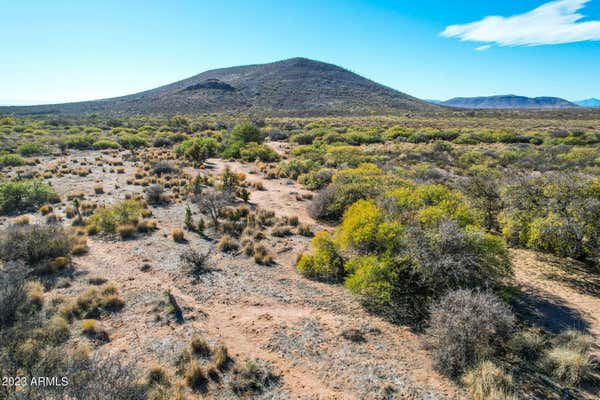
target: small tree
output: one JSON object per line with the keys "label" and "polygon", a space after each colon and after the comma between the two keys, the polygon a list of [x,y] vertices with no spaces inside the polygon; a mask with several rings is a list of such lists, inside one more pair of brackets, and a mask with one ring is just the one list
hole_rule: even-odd
{"label": "small tree", "polygon": [[185,225],[189,230],[193,231],[195,228],[191,209],[188,204],[187,208],[186,206],[185,215],[185,222],[184,220]]}
{"label": "small tree", "polygon": [[227,200],[223,193],[210,188],[201,197],[198,202],[198,206],[202,212],[210,217],[215,228],[219,226],[219,210],[227,204]]}
{"label": "small tree", "polygon": [[224,195],[228,198],[232,198],[234,197],[239,184],[239,180],[238,175],[232,172],[228,165],[222,175],[222,191]]}

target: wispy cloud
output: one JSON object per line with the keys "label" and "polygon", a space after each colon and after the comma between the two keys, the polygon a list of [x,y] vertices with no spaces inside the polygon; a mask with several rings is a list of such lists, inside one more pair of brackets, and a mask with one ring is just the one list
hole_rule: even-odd
{"label": "wispy cloud", "polygon": [[442,36],[459,38],[463,41],[482,42],[486,44],[477,48],[478,51],[487,50],[493,44],[501,46],[529,46],[559,44],[586,41],[600,40],[600,21],[580,21],[585,17],[578,12],[591,0],[559,0],[546,3],[526,13],[508,17],[496,16],[488,16],[478,21],[461,25],[449,25],[441,34]]}

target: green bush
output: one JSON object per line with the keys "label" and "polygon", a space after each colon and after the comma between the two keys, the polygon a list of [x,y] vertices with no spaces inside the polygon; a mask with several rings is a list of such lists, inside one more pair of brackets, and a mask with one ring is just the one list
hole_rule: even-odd
{"label": "green bush", "polygon": [[4,155],[0,155],[0,167],[16,166],[20,166],[25,164],[25,160],[21,157],[19,155],[13,154],[2,154]]}
{"label": "green bush", "polygon": [[535,176],[518,179],[504,188],[501,195],[505,207],[501,213],[499,219],[503,234],[510,243],[550,252],[561,256],[593,261],[597,256],[600,243],[600,209],[597,204],[600,193],[600,180],[573,174],[547,174],[540,176]]}
{"label": "green bush", "polygon": [[41,154],[45,152],[45,147],[42,143],[38,143],[32,142],[34,143],[25,143],[21,145],[17,148],[17,152],[21,155],[24,156],[28,156]]}
{"label": "green bush", "polygon": [[118,143],[112,140],[105,138],[95,141],[91,146],[95,149],[117,149],[121,147],[122,146]]}
{"label": "green bush", "polygon": [[265,145],[252,142],[243,146],[240,150],[240,158],[245,161],[250,161],[248,162],[256,161],[271,162],[279,160],[279,155],[271,148]]}
{"label": "green bush", "polygon": [[296,179],[302,174],[308,173],[316,170],[320,167],[320,163],[310,159],[297,158],[293,158],[293,159],[280,162],[279,164],[279,168],[282,174],[292,179]]}
{"label": "green bush", "polygon": [[[492,287],[503,277],[511,274],[512,270],[506,247],[500,238],[486,233],[475,225],[476,218],[469,210],[465,200],[460,194],[440,185],[417,185],[404,181],[401,186],[379,195],[374,199],[359,199],[346,209],[336,235],[324,243],[316,240],[312,243],[315,254],[322,248],[332,248],[345,260],[342,275],[349,290],[358,295],[366,306],[385,315],[390,318],[419,325],[427,318],[429,304],[452,289],[486,287]],[[305,256],[301,261],[301,268],[308,271],[307,276],[316,275],[322,279],[324,274],[330,280],[340,280],[338,269],[328,264],[329,260],[326,256],[319,262],[315,256]],[[335,204],[335,199],[339,194],[331,191],[331,184],[327,191],[332,198],[329,204]],[[358,193],[362,196],[369,192],[366,188]],[[364,165],[363,170],[375,170]]]}
{"label": "green bush", "polygon": [[226,146],[222,154],[223,158],[239,158],[241,149],[245,144],[254,142],[259,144],[263,142],[264,138],[259,128],[249,123],[243,123],[237,125],[233,128],[225,142],[226,142]]}
{"label": "green bush", "polygon": [[117,226],[122,225],[137,225],[142,218],[143,214],[143,208],[138,201],[131,200],[126,200],[114,204],[108,207],[98,209],[90,218],[89,223],[90,226],[94,226],[98,231],[106,233],[115,233]]}
{"label": "green bush", "polygon": [[93,145],[96,140],[94,136],[85,134],[70,134],[64,136],[63,141],[64,145],[68,148],[72,148],[81,150],[90,149]]}
{"label": "green bush", "polygon": [[45,204],[58,202],[59,198],[57,194],[51,186],[39,180],[33,179],[25,180],[5,181],[0,183],[0,213],[7,214],[18,212],[22,212],[34,210]]}
{"label": "green bush", "polygon": [[119,144],[124,148],[132,150],[141,147],[145,147],[148,143],[145,137],[140,135],[132,134],[126,134],[119,137],[118,140]]}
{"label": "green bush", "polygon": [[343,270],[344,266],[343,260],[337,252],[336,246],[328,232],[318,232],[314,237],[311,242],[314,252],[313,254],[304,254],[300,259],[297,266],[301,274],[307,277],[315,279],[331,281],[340,281],[344,274]]}
{"label": "green bush", "polygon": [[179,156],[183,156],[188,160],[198,166],[207,159],[216,155],[220,144],[215,140],[211,138],[196,138],[194,139],[189,139],[185,140],[176,148],[176,152]]}

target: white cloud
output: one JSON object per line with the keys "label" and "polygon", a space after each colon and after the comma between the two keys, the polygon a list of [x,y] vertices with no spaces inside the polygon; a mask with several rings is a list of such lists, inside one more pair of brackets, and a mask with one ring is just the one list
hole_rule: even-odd
{"label": "white cloud", "polygon": [[461,25],[449,25],[440,35],[447,37],[456,37],[464,41],[482,42],[487,44],[476,49],[479,50],[487,50],[493,43],[502,46],[528,46],[545,45],[600,40],[600,21],[588,21],[578,22],[585,16],[578,13],[590,0],[559,0],[546,3],[537,8],[526,13],[508,17],[496,16],[488,16],[479,21]]}
{"label": "white cloud", "polygon": [[484,51],[489,49],[493,46],[489,45],[483,45],[478,47],[474,50],[480,51]]}

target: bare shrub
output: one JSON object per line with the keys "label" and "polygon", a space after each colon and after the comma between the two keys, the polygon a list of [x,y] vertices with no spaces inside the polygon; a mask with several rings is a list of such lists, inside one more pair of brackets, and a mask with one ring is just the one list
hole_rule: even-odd
{"label": "bare shrub", "polygon": [[68,257],[72,251],[73,240],[62,226],[53,224],[54,225],[28,225],[10,226],[0,233],[0,259],[6,262],[11,261],[22,261],[32,267],[39,267],[44,270],[48,262],[53,259],[60,257]]}
{"label": "bare shrub", "polygon": [[6,277],[2,276],[0,282],[0,311],[0,329],[11,325],[17,320],[17,313],[20,307],[27,299],[27,294],[24,289],[22,280],[10,275]]}
{"label": "bare shrub", "polygon": [[308,209],[309,215],[313,218],[318,220],[329,219],[330,217],[330,206],[335,200],[335,190],[332,186],[328,186],[328,187],[322,190],[315,195],[312,200]]}
{"label": "bare shrub", "polygon": [[426,333],[426,345],[431,352],[435,368],[446,375],[452,377],[457,377],[467,369],[476,365],[497,353],[503,343],[509,336],[513,328],[515,319],[511,311],[496,297],[489,293],[466,290],[456,290],[449,293],[432,306],[430,323]]}
{"label": "bare shrub", "polygon": [[209,262],[210,256],[210,251],[206,251],[204,254],[190,247],[189,247],[180,254],[180,259],[181,261],[189,272],[194,275],[200,275],[210,270]]}
{"label": "bare shrub", "polygon": [[148,204],[156,205],[165,203],[167,202],[167,198],[164,192],[163,186],[159,184],[154,184],[150,186],[145,190],[145,198]]}

